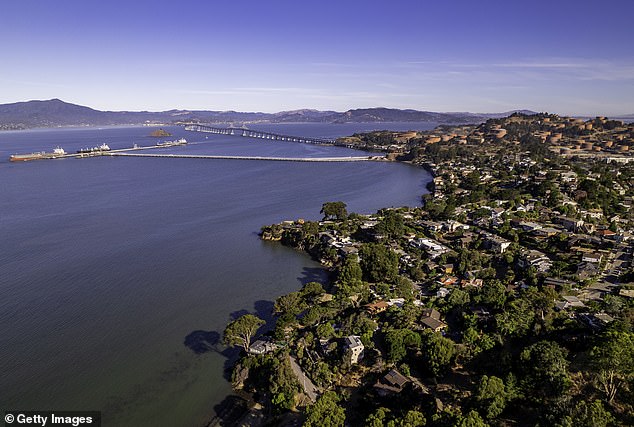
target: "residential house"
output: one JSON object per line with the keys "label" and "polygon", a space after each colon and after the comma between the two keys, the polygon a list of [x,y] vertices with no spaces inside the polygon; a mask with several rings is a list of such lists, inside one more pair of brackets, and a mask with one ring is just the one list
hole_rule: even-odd
{"label": "residential house", "polygon": [[415,240],[410,241],[410,245],[417,247],[426,251],[429,256],[433,259],[438,257],[445,253],[449,252],[449,248],[448,248],[437,242],[433,240],[425,238],[413,239]]}
{"label": "residential house", "polygon": [[534,267],[540,272],[545,272],[549,270],[552,264],[551,260],[543,253],[539,251],[533,250],[525,252],[519,257],[518,264],[520,268]]}
{"label": "residential house", "polygon": [[392,369],[384,376],[378,380],[374,387],[380,395],[386,396],[385,395],[393,393],[397,394],[401,392],[406,384],[410,382],[410,380],[395,369]]}
{"label": "residential house", "polygon": [[573,286],[574,286],[574,282],[571,281],[558,278],[550,277],[548,277],[544,279],[543,285],[559,291],[565,288],[569,288]]}
{"label": "residential house", "polygon": [[[525,221],[518,221],[520,222],[515,222],[515,226],[522,229],[523,231],[528,232],[532,232],[539,229],[544,227],[540,224],[535,222]],[[512,223],[514,222],[513,220]]]}
{"label": "residential house", "polygon": [[485,245],[493,251],[493,252],[501,254],[505,252],[510,246],[512,242],[499,236],[487,233],[485,236]]}
{"label": "residential house", "polygon": [[345,338],[345,357],[347,361],[351,364],[355,364],[362,360],[364,355],[364,346],[361,341],[359,336],[349,336]]}
{"label": "residential house", "polygon": [[634,289],[620,289],[619,292],[619,296],[625,297],[628,298],[634,298]]}
{"label": "residential house", "polygon": [[378,302],[367,304],[364,306],[367,312],[372,315],[375,315],[385,311],[389,306],[388,302],[382,301],[378,301]]}
{"label": "residential house", "polygon": [[387,302],[389,306],[395,306],[399,308],[402,308],[405,303],[405,299],[403,298],[392,298]]}
{"label": "residential house", "polygon": [[441,223],[433,221],[420,221],[419,220],[418,225],[422,226],[424,229],[432,233],[436,233],[441,231],[443,226]]}
{"label": "residential house", "polygon": [[563,300],[556,302],[555,307],[558,310],[565,310],[571,308],[578,308],[585,307],[585,305],[578,297],[574,296],[562,296]]}
{"label": "residential house", "polygon": [[435,319],[440,320],[441,316],[440,312],[433,308],[429,308],[427,307],[422,309],[422,312],[421,317],[424,318],[433,318]]}
{"label": "residential house", "polygon": [[551,227],[546,227],[536,230],[534,230],[531,234],[536,237],[539,238],[546,238],[554,236],[560,233],[560,231],[555,228]]}
{"label": "residential house", "polygon": [[278,345],[265,340],[259,339],[252,343],[249,347],[249,353],[258,355],[267,353],[275,351],[278,347]]}
{"label": "residential house", "polygon": [[579,219],[571,218],[563,216],[558,216],[555,220],[560,224],[568,231],[575,232],[579,230],[583,225],[584,221]]}
{"label": "residential house", "polygon": [[589,263],[600,264],[602,260],[602,256],[600,253],[592,252],[582,252],[582,257],[581,261]]}
{"label": "residential house", "polygon": [[433,317],[423,317],[420,322],[423,326],[435,332],[439,332],[446,328],[447,324],[440,320]]}
{"label": "residential house", "polygon": [[454,220],[448,220],[445,224],[445,228],[450,232],[455,232],[459,230],[468,230],[469,226]]}
{"label": "residential house", "polygon": [[443,287],[442,287],[438,289],[436,293],[436,296],[440,298],[444,298],[450,294],[450,292],[447,288]]}
{"label": "residential house", "polygon": [[459,280],[458,277],[454,276],[444,276],[438,280],[438,282],[441,286],[447,287],[448,286],[452,286],[457,284]]}
{"label": "residential house", "polygon": [[469,279],[463,279],[460,284],[461,288],[471,287],[478,288],[482,288],[483,284],[483,280],[479,278],[473,278]]}

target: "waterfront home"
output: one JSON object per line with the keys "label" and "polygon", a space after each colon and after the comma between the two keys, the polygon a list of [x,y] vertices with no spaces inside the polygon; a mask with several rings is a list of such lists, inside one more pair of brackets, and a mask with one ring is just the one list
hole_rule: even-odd
{"label": "waterfront home", "polygon": [[259,355],[275,351],[279,345],[260,339],[252,343],[249,347],[249,353]]}

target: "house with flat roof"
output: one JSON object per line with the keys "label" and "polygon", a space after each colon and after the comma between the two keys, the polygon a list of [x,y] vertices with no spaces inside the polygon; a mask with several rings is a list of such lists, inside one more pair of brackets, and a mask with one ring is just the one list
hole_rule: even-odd
{"label": "house with flat roof", "polygon": [[364,355],[364,346],[361,341],[359,336],[349,336],[345,338],[345,357],[347,361],[351,364],[355,364],[362,360]]}

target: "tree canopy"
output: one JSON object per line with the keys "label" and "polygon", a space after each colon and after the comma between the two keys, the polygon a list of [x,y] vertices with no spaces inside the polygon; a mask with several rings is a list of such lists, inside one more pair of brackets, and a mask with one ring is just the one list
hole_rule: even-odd
{"label": "tree canopy", "polygon": [[338,201],[336,202],[327,202],[323,204],[320,213],[324,215],[324,219],[333,219],[342,220],[347,218],[348,214],[347,210],[347,206],[344,202]]}
{"label": "tree canopy", "polygon": [[346,418],[344,409],[338,405],[339,400],[340,400],[336,393],[328,391],[319,398],[316,403],[308,407],[306,412],[307,417],[303,427],[339,427],[343,426]]}
{"label": "tree canopy", "polygon": [[240,345],[248,352],[251,342],[253,336],[261,326],[265,324],[265,321],[255,315],[249,314],[245,314],[227,325],[224,331],[223,342],[228,345]]}
{"label": "tree canopy", "polygon": [[634,379],[634,333],[617,331],[610,331],[605,334],[600,344],[593,348],[591,352],[591,359],[599,387],[605,394],[607,400],[610,404],[614,399],[618,392]]}
{"label": "tree canopy", "polygon": [[398,263],[399,259],[397,254],[383,245],[374,243],[369,243],[363,245],[360,249],[361,265],[364,279],[370,282],[394,282],[398,273]]}

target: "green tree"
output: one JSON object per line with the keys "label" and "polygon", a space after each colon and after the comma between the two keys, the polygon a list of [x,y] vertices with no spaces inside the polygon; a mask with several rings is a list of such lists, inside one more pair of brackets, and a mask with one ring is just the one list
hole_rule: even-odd
{"label": "green tree", "polygon": [[483,303],[488,305],[496,309],[502,309],[506,303],[507,297],[506,288],[499,280],[493,279],[486,281],[479,295],[479,300]]}
{"label": "green tree", "polygon": [[423,358],[424,366],[430,373],[436,377],[440,376],[448,370],[456,354],[456,350],[454,342],[451,340],[442,336],[442,334],[437,332],[425,331],[424,338],[424,343],[421,347]]}
{"label": "green tree", "polygon": [[306,305],[303,301],[300,292],[291,292],[291,293],[281,296],[277,299],[274,305],[274,312],[279,315],[286,315],[295,316],[305,309]]}
{"label": "green tree", "polygon": [[532,307],[529,302],[523,299],[519,299],[511,302],[505,311],[495,316],[496,323],[498,332],[504,336],[523,336],[529,331],[533,324],[535,315]]}
{"label": "green tree", "polygon": [[530,302],[538,317],[543,321],[547,315],[554,311],[555,301],[559,296],[556,291],[548,287],[545,287],[541,289],[534,287],[530,287],[523,293],[522,297]]}
{"label": "green tree", "polygon": [[366,312],[356,312],[342,319],[340,325],[342,334],[347,335],[362,335],[369,334],[371,336],[378,326],[376,322],[370,318]]}
{"label": "green tree", "polygon": [[495,342],[491,336],[485,333],[479,331],[473,327],[468,327],[463,333],[463,343],[466,347],[468,352],[467,357],[471,356],[475,356],[483,351],[489,350],[495,346]]}
{"label": "green tree", "polygon": [[457,421],[455,425],[457,427],[488,427],[488,425],[475,410],[471,410],[466,416],[460,416]]}
{"label": "green tree", "polygon": [[345,411],[338,403],[340,399],[335,392],[327,391],[312,405],[308,407],[306,411],[307,417],[303,425],[306,427],[340,427],[344,425],[345,421]]}
{"label": "green tree", "polygon": [[344,202],[339,201],[335,202],[327,202],[323,204],[320,213],[324,215],[324,220],[329,219],[333,219],[342,220],[346,219],[348,215],[347,210],[347,206]]}
{"label": "green tree", "polygon": [[524,349],[519,356],[526,374],[523,384],[535,395],[539,395],[545,397],[558,397],[565,393],[571,385],[571,381],[567,370],[569,363],[566,358],[567,351],[555,342],[551,341],[540,341]]}
{"label": "green tree", "polygon": [[383,217],[376,226],[375,230],[386,237],[392,239],[396,239],[402,237],[405,231],[405,227],[404,222],[402,215],[398,212],[393,210],[386,210],[382,211]]}
{"label": "green tree", "polygon": [[385,336],[385,340],[387,347],[387,357],[391,362],[396,363],[403,359],[407,354],[407,347],[419,347],[421,343],[421,338],[419,334],[413,331],[406,329],[390,329]]}
{"label": "green tree", "polygon": [[325,293],[325,291],[323,287],[320,283],[316,282],[309,282],[304,285],[300,291],[300,295],[305,302],[310,303],[314,302],[315,298],[319,297]]}
{"label": "green tree", "polygon": [[393,283],[398,275],[398,263],[399,259],[397,254],[391,250],[380,244],[372,243],[368,243],[361,246],[359,253],[361,257],[361,267],[364,279],[370,282],[383,282]]}
{"label": "green tree", "polygon": [[391,411],[385,408],[381,407],[371,414],[366,418],[365,425],[367,427],[383,427],[387,418],[387,414]]}
{"label": "green tree", "polygon": [[224,343],[228,345],[240,345],[248,352],[251,343],[251,339],[260,327],[265,324],[265,321],[254,315],[250,314],[245,314],[227,325],[224,331],[223,338]]}
{"label": "green tree", "polygon": [[329,323],[323,323],[319,325],[318,324],[317,331],[316,331],[318,336],[323,339],[328,339],[334,336],[335,332],[335,330],[332,325],[332,324],[328,322]]}
{"label": "green tree", "polygon": [[279,358],[275,358],[275,363],[271,365],[268,381],[270,394],[272,397],[271,402],[278,412],[292,409],[295,405],[295,396],[301,389],[298,381],[291,368],[289,359],[287,353]]}
{"label": "green tree", "polygon": [[480,185],[480,172],[477,170],[475,170],[471,172],[462,180],[461,186],[466,189],[469,190],[477,190]]}
{"label": "green tree", "polygon": [[330,385],[334,377],[329,365],[325,362],[320,360],[315,364],[311,364],[311,377],[315,382],[318,386],[326,387]]}
{"label": "green tree", "polygon": [[357,256],[347,256],[338,272],[338,276],[336,281],[338,293],[344,296],[348,296],[356,294],[369,292],[369,288],[362,280],[363,273]]}
{"label": "green tree", "polygon": [[411,410],[406,413],[404,417],[400,419],[396,422],[397,427],[421,427],[426,425],[426,420],[424,416],[420,411]]}
{"label": "green tree", "polygon": [[478,405],[484,413],[487,419],[491,420],[497,418],[503,411],[507,403],[507,394],[504,383],[500,378],[493,376],[489,377],[485,375],[479,381],[475,397]]}
{"label": "green tree", "polygon": [[412,281],[407,278],[400,275],[396,277],[396,282],[394,292],[397,296],[403,298],[407,301],[412,301],[414,298],[414,287]]}
{"label": "green tree", "polygon": [[605,394],[608,403],[612,403],[620,390],[630,384],[634,378],[634,333],[617,331],[611,331],[604,334],[600,343],[592,349],[590,354],[592,366],[599,389]]}
{"label": "green tree", "polygon": [[572,426],[579,427],[606,427],[614,423],[615,419],[610,412],[606,410],[601,401],[595,400],[589,404],[584,401],[582,401],[576,406],[572,416]]}
{"label": "green tree", "polygon": [[447,301],[450,307],[455,308],[460,308],[466,306],[470,301],[470,296],[467,292],[460,289],[453,289],[449,296],[448,295]]}

